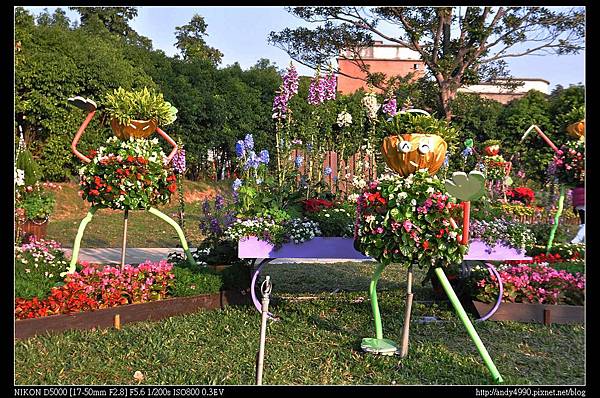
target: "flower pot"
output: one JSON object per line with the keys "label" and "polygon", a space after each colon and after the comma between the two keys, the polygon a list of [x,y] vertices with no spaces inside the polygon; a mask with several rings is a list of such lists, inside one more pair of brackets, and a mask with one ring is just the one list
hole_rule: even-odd
{"label": "flower pot", "polygon": [[447,143],[438,135],[430,134],[405,134],[401,135],[384,137],[382,148],[384,158],[388,166],[401,175],[405,177],[421,169],[427,169],[431,175],[435,174],[443,164],[445,157],[447,147]]}
{"label": "flower pot", "polygon": [[48,218],[41,220],[27,220],[20,225],[21,233],[22,237],[30,236],[32,235],[39,239],[45,239],[48,222]]}
{"label": "flower pot", "polygon": [[579,138],[583,136],[585,132],[585,121],[583,120],[578,122],[577,122],[570,125],[566,128],[567,131],[570,136],[575,138]]}
{"label": "flower pot", "polygon": [[486,146],[484,149],[485,154],[489,156],[496,156],[499,152],[500,148],[499,145],[492,145],[490,146]]}
{"label": "flower pot", "polygon": [[208,268],[214,271],[218,272],[222,272],[226,269],[232,266],[231,264],[223,264],[221,265],[207,265]]}
{"label": "flower pot", "polygon": [[118,122],[117,119],[111,119],[111,127],[114,133],[119,139],[124,140],[131,138],[129,137],[140,138],[145,138],[149,136],[156,131],[157,126],[157,122],[155,119],[147,120],[132,120],[130,124],[126,125],[123,125]]}

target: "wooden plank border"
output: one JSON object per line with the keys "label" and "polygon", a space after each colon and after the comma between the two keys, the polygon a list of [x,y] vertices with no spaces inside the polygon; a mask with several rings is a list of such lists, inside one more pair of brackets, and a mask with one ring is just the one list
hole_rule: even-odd
{"label": "wooden plank border", "polygon": [[63,314],[37,318],[19,320],[15,320],[15,339],[24,339],[47,332],[61,332],[66,330],[77,329],[108,328],[115,326],[115,316],[118,320],[119,326],[127,323],[152,320],[159,320],[173,316],[192,313],[201,310],[219,309],[229,305],[242,305],[251,303],[249,292],[229,290],[213,294],[184,297],[178,297],[144,303],[125,305],[92,311],[69,314]]}
{"label": "wooden plank border", "polygon": [[[558,305],[551,305],[528,303],[518,303],[502,302],[497,311],[488,320],[502,321],[507,320],[532,323],[555,324],[564,324],[585,323],[585,313],[584,306]],[[487,314],[493,306],[493,303],[485,303],[477,301],[472,301],[480,316]]]}

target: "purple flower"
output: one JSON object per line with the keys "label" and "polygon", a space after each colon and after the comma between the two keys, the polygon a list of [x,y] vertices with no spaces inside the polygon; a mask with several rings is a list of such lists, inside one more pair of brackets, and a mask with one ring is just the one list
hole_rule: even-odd
{"label": "purple flower", "polygon": [[317,75],[311,79],[310,87],[309,88],[309,92],[308,103],[312,105],[317,105],[321,103],[325,100],[326,94],[326,84],[325,80],[319,76],[319,72],[317,72]]}
{"label": "purple flower", "polygon": [[218,194],[217,194],[215,198],[215,209],[220,210],[224,205],[224,198],[222,195]]}
{"label": "purple flower", "polygon": [[395,96],[390,98],[389,97],[385,103],[384,103],[382,107],[382,111],[390,116],[392,116],[396,115],[397,111],[397,104]]}
{"label": "purple flower", "polygon": [[270,159],[268,150],[264,149],[259,153],[259,157],[260,161],[261,162],[266,165],[267,164],[268,164]]}
{"label": "purple flower", "polygon": [[232,188],[234,192],[239,190],[238,189],[242,186],[242,180],[241,180],[238,178],[236,178],[232,185]]}
{"label": "purple flower", "polygon": [[244,144],[245,148],[249,150],[253,150],[254,148],[254,142],[252,134],[247,134],[244,139]]}
{"label": "purple flower", "polygon": [[299,155],[295,157],[295,165],[298,169],[299,168],[302,166],[303,161],[303,157]]}
{"label": "purple flower", "polygon": [[285,117],[288,110],[288,102],[298,91],[298,74],[292,63],[283,77],[283,81],[278,91],[278,95],[274,98],[273,107],[273,118],[279,119]]}
{"label": "purple flower", "polygon": [[473,154],[473,148],[471,147],[466,147],[461,153],[464,158],[466,158],[471,155]]}
{"label": "purple flower", "polygon": [[207,215],[210,213],[210,204],[207,198],[203,203],[203,212],[206,216]]}
{"label": "purple flower", "polygon": [[177,174],[182,174],[185,172],[186,166],[186,162],[185,151],[181,146],[178,151],[175,154],[172,159],[172,166],[174,170]]}
{"label": "purple flower", "polygon": [[329,167],[325,167],[324,172],[326,176],[327,176],[331,175],[332,171],[332,168],[328,166]]}
{"label": "purple flower", "polygon": [[325,88],[325,100],[335,100],[336,96],[336,89],[337,83],[336,76],[335,76],[332,71],[328,76],[325,77],[325,84],[324,82]]}
{"label": "purple flower", "polygon": [[236,155],[241,158],[245,156],[245,145],[243,140],[238,140],[235,146]]}
{"label": "purple flower", "polygon": [[260,158],[258,157],[254,151],[250,151],[249,150],[248,155],[246,162],[244,166],[244,170],[247,170],[251,168],[257,169],[260,164]]}

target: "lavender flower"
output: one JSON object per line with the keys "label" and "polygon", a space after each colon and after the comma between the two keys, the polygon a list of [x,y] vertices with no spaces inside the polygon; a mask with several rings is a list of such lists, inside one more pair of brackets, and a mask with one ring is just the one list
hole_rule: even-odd
{"label": "lavender flower", "polygon": [[220,210],[224,205],[224,198],[222,195],[218,194],[217,194],[215,198],[215,209]]}
{"label": "lavender flower", "polygon": [[236,178],[232,185],[232,188],[234,192],[238,191],[238,190],[242,185],[242,180],[241,180],[238,178]]}
{"label": "lavender flower", "polygon": [[295,165],[298,169],[299,168],[302,166],[303,161],[303,157],[299,155],[295,157]]}
{"label": "lavender flower", "polygon": [[270,158],[268,150],[264,149],[259,153],[259,157],[260,161],[261,162],[266,165],[267,164],[269,163]]}
{"label": "lavender flower", "polygon": [[260,158],[258,157],[254,151],[250,151],[249,150],[248,155],[246,162],[244,166],[244,170],[247,170],[251,168],[257,169],[260,164]]}
{"label": "lavender flower", "polygon": [[321,78],[317,71],[317,75],[313,78],[311,80],[309,91],[308,103],[312,105],[317,105],[321,103],[325,100],[326,94],[326,84],[325,79]]}
{"label": "lavender flower", "polygon": [[387,100],[382,107],[382,111],[386,114],[393,117],[397,112],[397,105],[396,98],[392,97],[387,99]]}
{"label": "lavender flower", "polygon": [[208,200],[209,199],[205,199],[203,203],[203,213],[206,215],[210,214],[210,204]]}
{"label": "lavender flower", "polygon": [[294,145],[302,145],[302,140],[298,139],[295,139],[290,142]]}
{"label": "lavender flower", "polygon": [[186,166],[186,162],[185,151],[184,149],[180,147],[179,149],[173,157],[172,160],[172,166],[174,170],[177,174],[182,174],[185,172]]}
{"label": "lavender flower", "polygon": [[331,175],[332,171],[332,168],[330,167],[325,167],[324,172],[326,176],[327,176]]}
{"label": "lavender flower", "polygon": [[274,98],[273,109],[273,118],[278,119],[283,118],[287,114],[289,101],[298,91],[298,74],[294,66],[290,62],[290,66],[287,71],[287,72],[283,77],[283,81],[278,91],[278,95]]}
{"label": "lavender flower", "polygon": [[244,139],[244,144],[245,148],[249,150],[253,150],[254,148],[254,142],[252,134],[247,134]]}
{"label": "lavender flower", "polygon": [[324,99],[327,100],[335,100],[336,96],[336,89],[337,83],[336,76],[332,73],[334,72],[330,72],[330,73],[327,77],[326,75],[324,83],[325,89],[325,95]]}
{"label": "lavender flower", "polygon": [[243,140],[238,140],[235,146],[236,155],[241,158],[245,156],[245,145]]}
{"label": "lavender flower", "polygon": [[473,148],[471,147],[466,147],[461,153],[464,158],[466,158],[471,155],[473,154]]}

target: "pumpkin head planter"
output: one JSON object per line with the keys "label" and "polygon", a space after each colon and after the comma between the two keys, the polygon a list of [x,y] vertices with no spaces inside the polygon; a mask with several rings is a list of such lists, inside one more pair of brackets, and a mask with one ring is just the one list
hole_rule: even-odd
{"label": "pumpkin head planter", "polygon": [[585,120],[583,120],[569,125],[566,129],[567,132],[571,137],[581,139],[585,134]]}

